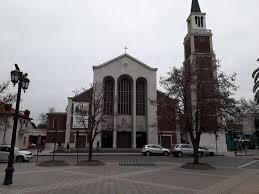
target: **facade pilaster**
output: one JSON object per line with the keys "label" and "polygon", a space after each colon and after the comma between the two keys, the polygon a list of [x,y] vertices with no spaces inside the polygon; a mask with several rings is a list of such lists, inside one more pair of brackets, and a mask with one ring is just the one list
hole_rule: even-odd
{"label": "facade pilaster", "polygon": [[118,98],[117,100],[118,96],[117,82],[117,78],[115,78],[114,81],[114,106],[113,110],[114,109],[113,113],[114,119],[113,126],[114,124],[113,137],[113,148],[117,148],[117,115],[118,109],[117,111],[118,105]]}
{"label": "facade pilaster", "polygon": [[136,81],[137,80],[133,79],[133,109],[132,113],[133,117],[133,124],[132,139],[132,148],[136,148]]}

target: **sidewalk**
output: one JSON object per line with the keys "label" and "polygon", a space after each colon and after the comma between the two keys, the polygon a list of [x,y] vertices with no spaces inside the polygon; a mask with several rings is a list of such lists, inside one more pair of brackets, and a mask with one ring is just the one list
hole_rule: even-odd
{"label": "sidewalk", "polygon": [[250,158],[255,160],[259,160],[259,150],[249,150],[245,153],[244,151],[240,152],[237,152],[235,155],[234,151],[229,152],[225,154],[225,156],[234,157]]}

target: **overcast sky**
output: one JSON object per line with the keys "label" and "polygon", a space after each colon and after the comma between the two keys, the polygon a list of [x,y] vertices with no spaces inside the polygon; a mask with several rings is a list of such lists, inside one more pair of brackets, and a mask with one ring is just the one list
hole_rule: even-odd
{"label": "overcast sky", "polygon": [[[55,107],[56,111],[64,111],[67,104],[67,97],[73,95],[72,91],[77,88],[88,87],[93,78],[92,65],[97,65],[122,54],[124,46],[128,47],[128,53],[143,62],[153,67],[158,67],[157,80],[162,76],[174,65],[181,66],[184,59],[183,39],[187,32],[186,20],[190,12],[191,0],[52,0],[0,0],[0,81],[8,80],[10,71],[14,69],[14,63],[18,64],[21,70],[28,73],[31,81],[28,91],[22,97],[21,109],[31,109],[33,119],[37,120],[39,113],[48,111],[48,107]],[[237,84],[240,88],[235,96],[252,98],[252,82],[251,73],[258,65],[255,60],[259,57],[259,11],[259,0],[245,0],[199,0],[202,11],[207,13],[207,28],[212,29],[214,48],[217,58],[221,60],[223,69],[226,73],[237,72]]]}

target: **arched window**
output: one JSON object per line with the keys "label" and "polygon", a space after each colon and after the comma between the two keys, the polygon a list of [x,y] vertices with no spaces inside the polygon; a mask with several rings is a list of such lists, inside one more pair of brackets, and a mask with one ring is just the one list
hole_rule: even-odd
{"label": "arched window", "polygon": [[112,77],[108,77],[104,79],[104,114],[111,115],[113,115],[113,111],[114,97],[114,81]]}
{"label": "arched window", "polygon": [[200,18],[201,17],[196,17],[198,18],[198,27],[202,26],[201,25],[200,21],[201,23]]}
{"label": "arched window", "polygon": [[195,24],[198,25],[198,18],[199,17],[195,16]]}
{"label": "arched window", "polygon": [[130,78],[128,77],[123,77],[119,79],[118,84],[118,114],[125,115],[130,115],[132,111],[132,83]]}
{"label": "arched window", "polygon": [[201,17],[201,27],[203,27],[203,17]]}
{"label": "arched window", "polygon": [[136,115],[145,115],[146,113],[146,80],[143,78],[139,78],[138,80],[137,78],[136,85]]}

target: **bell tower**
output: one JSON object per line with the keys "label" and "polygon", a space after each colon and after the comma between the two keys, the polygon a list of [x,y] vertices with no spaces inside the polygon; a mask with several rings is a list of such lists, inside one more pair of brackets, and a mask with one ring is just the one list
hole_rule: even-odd
{"label": "bell tower", "polygon": [[193,30],[206,30],[206,13],[202,13],[199,5],[198,0],[193,0],[192,3],[191,13],[187,20],[188,26],[188,32],[191,32]]}
{"label": "bell tower", "polygon": [[[187,125],[190,127],[194,127],[196,123],[195,123],[194,119],[197,111],[197,107],[199,107],[200,121],[200,128],[204,131],[211,131],[216,130],[218,125],[215,98],[215,84],[217,80],[216,59],[213,49],[212,40],[212,35],[211,30],[207,29],[206,24],[206,13],[201,12],[200,6],[198,0],[192,0],[191,12],[187,20],[188,32],[184,39],[185,59],[184,64],[184,74],[186,79],[185,96],[186,101],[185,114],[187,117],[192,118],[187,120],[191,122]],[[198,82],[200,83],[198,87]]]}

